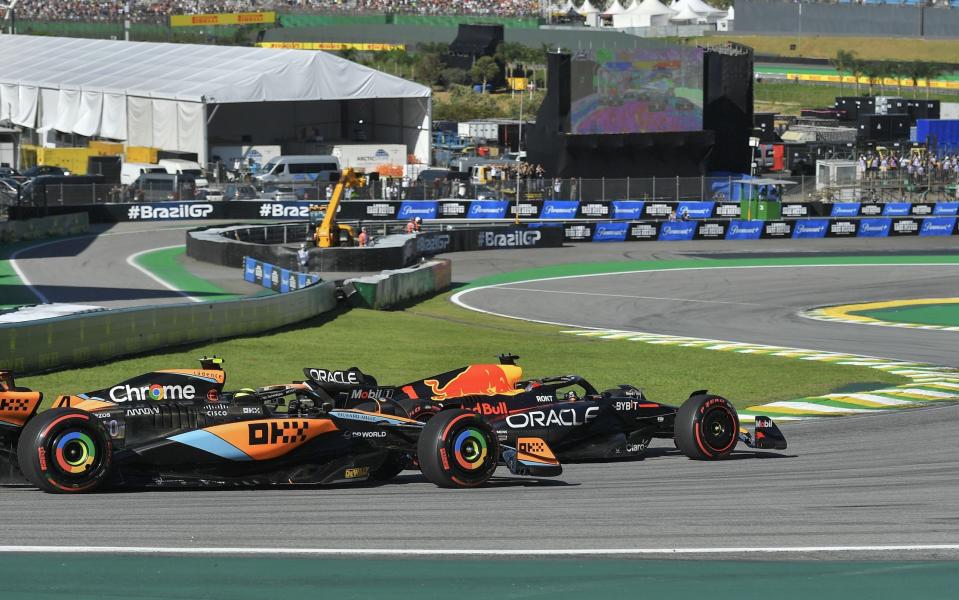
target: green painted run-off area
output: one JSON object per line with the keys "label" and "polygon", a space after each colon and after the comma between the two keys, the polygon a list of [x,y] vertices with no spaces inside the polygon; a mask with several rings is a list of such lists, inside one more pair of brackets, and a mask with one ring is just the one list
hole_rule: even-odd
{"label": "green painted run-off area", "polygon": [[192,556],[187,557],[86,554],[8,554],[2,558],[3,598],[41,600],[124,598],[129,599],[202,599],[334,598],[338,600],[381,598],[400,600],[525,598],[532,599],[735,598],[739,600],[843,599],[856,598],[952,598],[959,575],[959,562],[748,561],[636,560],[580,558],[544,559],[440,559],[429,557],[403,559]]}
{"label": "green painted run-off area", "polygon": [[182,263],[186,249],[184,245],[152,251],[141,255],[136,259],[136,263],[179,290],[188,295],[207,301],[223,300],[242,297],[226,291],[209,281],[192,274]]}
{"label": "green painted run-off area", "polygon": [[927,325],[952,326],[959,326],[959,303],[946,303],[942,304],[916,305],[850,312],[850,314],[867,317],[882,321]]}

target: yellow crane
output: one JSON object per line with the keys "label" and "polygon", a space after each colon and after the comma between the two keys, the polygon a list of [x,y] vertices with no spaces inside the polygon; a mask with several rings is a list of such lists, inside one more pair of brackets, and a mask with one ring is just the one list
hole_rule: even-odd
{"label": "yellow crane", "polygon": [[351,167],[343,171],[338,181],[328,204],[324,205],[313,205],[309,206],[310,224],[314,228],[313,241],[317,247],[324,248],[341,245],[341,233],[346,233],[346,245],[353,245],[354,231],[351,226],[337,223],[336,218],[337,209],[346,188],[353,188],[365,185],[365,178],[355,173]]}

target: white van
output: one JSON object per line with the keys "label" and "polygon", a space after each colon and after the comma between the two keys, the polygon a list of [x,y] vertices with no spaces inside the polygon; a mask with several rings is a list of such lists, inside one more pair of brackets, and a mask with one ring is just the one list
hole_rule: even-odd
{"label": "white van", "polygon": [[128,163],[124,162],[121,166],[120,182],[124,185],[131,185],[138,180],[141,175],[148,173],[167,173],[166,169],[157,164],[139,163]]}
{"label": "white van", "polygon": [[197,162],[180,159],[160,159],[158,162],[159,166],[164,168],[166,173],[173,174],[189,175],[194,177],[197,188],[203,188],[207,186],[208,182],[203,173],[202,167]]}
{"label": "white van", "polygon": [[338,159],[331,155],[290,155],[286,156],[280,156],[270,160],[253,179],[262,186],[284,184],[307,183],[327,183],[337,181],[340,175],[340,164]]}

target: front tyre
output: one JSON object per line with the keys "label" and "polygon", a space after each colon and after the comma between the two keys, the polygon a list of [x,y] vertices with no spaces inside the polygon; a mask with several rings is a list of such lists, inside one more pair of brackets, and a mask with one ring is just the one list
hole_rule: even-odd
{"label": "front tyre", "polygon": [[421,471],[427,479],[439,487],[450,488],[476,487],[486,482],[496,469],[499,457],[499,445],[494,431],[482,417],[473,412],[462,410],[445,410],[430,419],[424,426],[418,442],[418,460]]}
{"label": "front tyre", "polygon": [[19,466],[26,479],[44,491],[52,493],[74,493],[91,492],[103,485],[110,470],[112,458],[112,444],[108,433],[98,418],[87,412],[68,408],[56,408],[41,413],[27,423],[22,432],[18,442],[18,454]]}
{"label": "front tyre", "polygon": [[700,460],[715,460],[725,458],[733,451],[738,441],[739,425],[738,415],[732,404],[724,398],[711,395],[698,395],[691,397],[681,406],[676,415],[674,427],[674,440],[677,448],[690,458]]}

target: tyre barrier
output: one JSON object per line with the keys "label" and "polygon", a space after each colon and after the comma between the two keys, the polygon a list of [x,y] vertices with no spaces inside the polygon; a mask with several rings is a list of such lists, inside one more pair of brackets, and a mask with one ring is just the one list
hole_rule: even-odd
{"label": "tyre barrier", "polygon": [[238,336],[256,334],[308,319],[333,309],[336,305],[336,288],[333,282],[322,282],[290,293],[215,302],[163,305],[104,311],[22,323],[0,324],[0,365],[24,374],[75,367],[168,347],[202,343]]}
{"label": "tyre barrier", "polygon": [[384,271],[378,275],[349,279],[344,282],[344,289],[348,297],[354,304],[378,310],[393,308],[414,299],[431,295],[450,288],[452,281],[451,261],[444,259],[430,261],[410,268]]}
{"label": "tyre barrier", "polygon": [[[561,247],[563,243],[563,231],[561,227],[491,226],[484,227],[426,232],[415,235],[393,235],[378,239],[374,246],[365,247],[310,248],[307,269],[312,272],[343,272],[376,271],[405,268],[418,262],[423,258],[443,253],[491,249]],[[248,225],[194,229],[187,233],[187,255],[195,259],[231,267],[241,267],[245,256],[274,265],[282,269],[296,270],[300,268],[297,257],[297,251],[306,232],[306,224],[294,223],[262,226]]]}
{"label": "tyre barrier", "polygon": [[20,241],[62,236],[83,234],[89,231],[89,218],[87,212],[79,212],[60,215],[32,218],[24,220],[0,222],[0,244],[16,243]]}

